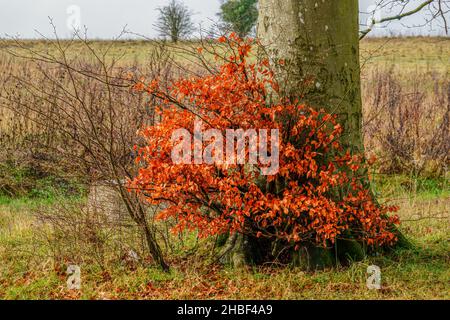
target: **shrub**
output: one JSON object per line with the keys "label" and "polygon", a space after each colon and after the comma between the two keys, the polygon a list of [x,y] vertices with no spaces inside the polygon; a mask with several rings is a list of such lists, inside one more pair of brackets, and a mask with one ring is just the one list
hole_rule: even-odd
{"label": "shrub", "polygon": [[[131,189],[137,189],[146,200],[153,204],[165,204],[166,208],[157,216],[161,219],[177,218],[178,224],[173,231],[198,230],[201,236],[237,232],[280,241],[297,248],[304,243],[309,242],[325,246],[333,243],[340,238],[351,238],[375,246],[393,243],[397,239],[390,226],[398,222],[397,217],[387,217],[386,213],[397,208],[377,206],[361,177],[365,164],[361,156],[351,154],[342,149],[339,140],[343,130],[332,115],[296,103],[274,98],[278,87],[274,80],[267,59],[257,63],[249,63],[247,59],[252,47],[251,40],[242,40],[232,34],[229,39],[219,38],[219,42],[227,42],[233,49],[217,73],[175,80],[168,93],[161,90],[156,79],[149,84],[141,82],[135,88],[161,98],[158,108],[161,121],[140,131],[146,145],[137,148],[142,167],[138,175],[129,185]],[[177,142],[171,139],[173,131],[184,127],[192,133],[197,118],[202,120],[206,129],[215,128],[222,132],[230,128],[253,128],[280,129],[280,146],[279,173],[264,176],[260,168],[247,164],[216,162],[212,164],[175,164],[171,157],[172,151]],[[251,148],[246,148],[246,159],[250,157]],[[273,93],[272,100],[277,101],[268,104],[268,96]],[[264,167],[264,163],[258,162],[259,167]]]}

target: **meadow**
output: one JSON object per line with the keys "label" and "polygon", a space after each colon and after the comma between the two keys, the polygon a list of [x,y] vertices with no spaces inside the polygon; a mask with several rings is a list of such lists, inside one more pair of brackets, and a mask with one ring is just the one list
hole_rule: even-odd
{"label": "meadow", "polygon": [[[217,239],[199,239],[190,232],[175,237],[167,231],[168,225],[157,225],[158,237],[171,268],[170,273],[166,273],[151,265],[140,230],[126,219],[118,226],[94,222],[85,209],[88,192],[63,174],[73,167],[55,168],[47,164],[40,149],[33,153],[26,141],[36,128],[0,104],[0,203],[0,298],[5,299],[450,299],[450,194],[448,169],[450,93],[450,40],[446,38],[380,38],[363,40],[361,52],[365,147],[368,155],[376,155],[379,160],[371,173],[373,190],[380,202],[400,205],[401,230],[411,243],[411,248],[394,250],[383,256],[369,256],[348,266],[306,272],[284,265],[267,265],[234,269],[215,263],[212,254],[216,248]],[[121,58],[117,65],[125,69],[145,65],[154,43],[142,41],[96,41],[91,44],[98,51],[109,48],[107,59]],[[11,45],[7,41],[0,44],[0,84],[7,82],[7,72],[29,72],[30,64],[11,57],[1,50]],[[69,290],[66,285],[68,264],[81,265],[82,290]],[[382,290],[369,290],[366,285],[368,265],[380,266],[382,274]],[[23,41],[22,45],[38,52],[50,47],[46,41]],[[73,58],[84,56],[83,45],[75,43],[68,54]],[[131,249],[139,256],[138,260],[128,254]],[[49,139],[52,130],[38,137]]]}

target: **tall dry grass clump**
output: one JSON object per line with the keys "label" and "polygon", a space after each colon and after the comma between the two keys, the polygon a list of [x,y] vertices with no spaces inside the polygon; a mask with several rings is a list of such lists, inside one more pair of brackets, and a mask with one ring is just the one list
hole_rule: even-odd
{"label": "tall dry grass clump", "polygon": [[447,74],[435,72],[402,72],[377,68],[372,71],[363,83],[364,119],[364,133],[366,152],[377,155],[380,161],[380,172],[385,173],[402,173],[435,177],[442,176],[447,173],[449,162],[450,139],[449,130],[450,104],[450,81]]}

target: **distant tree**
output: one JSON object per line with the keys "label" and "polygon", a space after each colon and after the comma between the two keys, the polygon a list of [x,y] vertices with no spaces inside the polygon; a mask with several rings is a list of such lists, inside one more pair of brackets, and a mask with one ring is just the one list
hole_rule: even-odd
{"label": "distant tree", "polygon": [[159,14],[158,20],[155,24],[155,29],[159,32],[160,36],[167,38],[168,37],[175,43],[179,40],[189,35],[194,30],[194,26],[191,18],[193,14],[188,7],[184,5],[181,1],[177,0],[171,0],[171,2],[166,6],[158,8]]}
{"label": "distant tree", "polygon": [[235,32],[242,38],[246,36],[251,32],[255,25],[258,17],[257,0],[226,0],[221,6],[221,11],[219,15],[224,22],[229,25],[234,32]]}
{"label": "distant tree", "polygon": [[[423,15],[422,22],[418,24],[416,22],[416,27],[420,26],[431,25],[433,24],[434,28],[442,29],[448,36],[449,32],[449,26],[448,21],[450,18],[450,1],[446,0],[429,0],[415,1],[393,0],[377,0],[369,6],[367,11],[359,12],[368,19],[366,24],[362,23],[360,26],[364,27],[360,31],[360,40],[368,34],[375,28],[387,28],[392,21],[399,21],[423,11],[429,11]],[[401,24],[405,27],[414,28],[414,26],[407,23]]]}

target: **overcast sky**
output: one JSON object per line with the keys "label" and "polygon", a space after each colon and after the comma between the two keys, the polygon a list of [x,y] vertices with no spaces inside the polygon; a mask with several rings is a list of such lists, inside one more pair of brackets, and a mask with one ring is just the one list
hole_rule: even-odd
{"label": "overcast sky", "polygon": [[[167,4],[170,0],[0,0],[0,37],[8,36],[19,36],[23,38],[34,38],[39,37],[35,30],[49,37],[53,34],[48,17],[52,18],[57,28],[58,34],[62,37],[68,37],[71,33],[69,26],[79,23],[89,29],[89,37],[96,38],[110,39],[118,35],[126,24],[130,31],[150,37],[158,36],[153,29],[153,24],[157,16],[156,8]],[[220,0],[184,0],[185,4],[195,13],[194,21],[206,28],[210,25],[212,20],[216,20],[220,5]],[[443,34],[443,30],[434,24],[430,31],[430,26],[413,28],[408,28],[399,23],[393,23],[386,29],[375,30],[374,35],[390,32],[406,34]],[[427,11],[403,22],[409,26],[423,24]],[[360,11],[366,11],[375,1],[373,0],[360,0]],[[362,21],[366,21],[367,17],[361,17]],[[416,0],[411,0],[413,6]]]}

